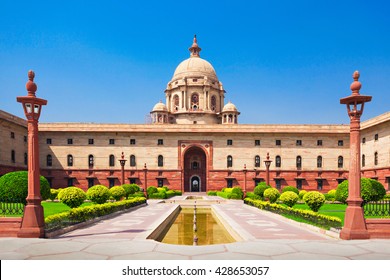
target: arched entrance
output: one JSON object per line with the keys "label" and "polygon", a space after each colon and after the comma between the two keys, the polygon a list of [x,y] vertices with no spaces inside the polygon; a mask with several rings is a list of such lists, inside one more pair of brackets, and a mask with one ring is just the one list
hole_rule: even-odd
{"label": "arched entrance", "polygon": [[199,147],[194,146],[190,148],[185,152],[184,159],[184,192],[206,192],[207,188],[206,175],[206,155],[204,151]]}

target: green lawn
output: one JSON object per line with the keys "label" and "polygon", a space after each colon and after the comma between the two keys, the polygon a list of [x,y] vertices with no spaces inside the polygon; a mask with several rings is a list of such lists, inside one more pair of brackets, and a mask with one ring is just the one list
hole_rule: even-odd
{"label": "green lawn", "polygon": [[[340,218],[342,221],[342,225],[344,222],[345,210],[347,206],[348,205],[342,204],[324,204],[320,209],[318,212],[319,213],[330,216],[334,216]],[[310,210],[310,208],[305,204],[297,204],[293,206],[293,208],[298,209]]]}
{"label": "green lawn", "polygon": [[[41,205],[43,206],[44,210],[44,216],[45,218],[50,215],[57,214],[63,212],[65,212],[71,210],[71,208],[64,204],[60,202],[56,202],[42,201]],[[79,207],[83,207],[88,206],[94,204],[91,202],[85,202]]]}

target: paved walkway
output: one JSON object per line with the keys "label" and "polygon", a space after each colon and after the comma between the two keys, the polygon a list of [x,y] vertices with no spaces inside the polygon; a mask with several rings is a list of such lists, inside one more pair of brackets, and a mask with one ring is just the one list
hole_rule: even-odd
{"label": "paved walkway", "polygon": [[390,240],[362,240],[346,241],[338,239],[336,233],[321,231],[314,227],[296,223],[277,215],[244,205],[239,201],[232,201],[217,203],[212,206],[217,214],[229,224],[242,237],[242,241],[226,244],[203,246],[184,246],[165,244],[145,238],[177,207],[177,203],[157,203],[157,201],[149,201],[149,205],[107,220],[103,220],[94,224],[51,239],[34,239],[0,238],[0,259],[69,259],[73,260],[118,259],[165,259],[198,259],[202,260],[211,259],[279,259],[286,260],[291,259],[306,260],[313,259],[317,260],[324,259],[330,260],[347,259],[390,259]]}

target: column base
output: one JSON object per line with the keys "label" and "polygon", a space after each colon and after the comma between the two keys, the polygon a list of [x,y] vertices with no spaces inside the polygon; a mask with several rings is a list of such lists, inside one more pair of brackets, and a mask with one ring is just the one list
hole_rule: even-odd
{"label": "column base", "polygon": [[35,204],[27,204],[25,208],[23,217],[20,230],[16,236],[23,238],[44,238],[44,222],[43,207],[41,206],[39,200],[39,205]]}
{"label": "column base", "polygon": [[[363,209],[360,205],[356,207],[357,202],[354,206],[348,206],[346,210],[344,222],[344,226],[340,233],[340,238],[345,240],[358,239],[369,239],[370,237],[366,226]],[[352,203],[348,202],[350,204],[354,204],[352,201]]]}
{"label": "column base", "polygon": [[33,227],[35,228],[21,228],[18,233],[17,236],[17,237],[22,238],[43,238],[44,236],[44,228],[42,227],[38,227],[40,228]]}

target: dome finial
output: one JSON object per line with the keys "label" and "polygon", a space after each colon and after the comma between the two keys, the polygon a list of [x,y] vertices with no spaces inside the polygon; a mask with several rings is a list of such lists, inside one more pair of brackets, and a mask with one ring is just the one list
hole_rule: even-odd
{"label": "dome finial", "polygon": [[195,33],[192,46],[189,49],[189,50],[191,53],[190,57],[200,57],[199,52],[200,54],[201,48],[198,46],[197,41],[196,35]]}
{"label": "dome finial", "polygon": [[360,73],[357,71],[355,71],[352,76],[354,80],[351,85],[350,88],[352,91],[352,95],[360,95],[359,92],[361,88],[362,85],[361,84],[358,80],[360,76]]}

